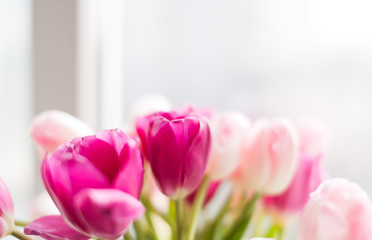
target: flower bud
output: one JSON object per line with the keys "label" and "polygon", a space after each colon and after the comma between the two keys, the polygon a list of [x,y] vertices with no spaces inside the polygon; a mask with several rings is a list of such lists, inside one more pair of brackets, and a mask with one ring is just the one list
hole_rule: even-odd
{"label": "flower bud", "polygon": [[185,196],[194,190],[198,185],[202,179],[206,169],[211,143],[211,139],[209,127],[204,118],[193,114],[184,114],[176,112],[161,112],[138,119],[136,124],[137,132],[141,140],[143,153],[150,163],[154,175],[161,191],[166,195],[173,198],[180,198]]}
{"label": "flower bud", "polygon": [[366,192],[359,187],[356,183],[352,183],[343,178],[337,178],[328,180],[319,185],[316,191],[311,194],[300,219],[299,228],[299,233],[298,240],[304,240],[361,240],[372,239],[372,205]]}
{"label": "flower bud", "polygon": [[274,195],[279,194],[287,188],[293,177],[298,163],[297,158],[298,149],[297,136],[293,127],[287,119],[276,119],[274,120],[259,120],[254,123],[243,146],[242,154],[239,166],[233,177],[240,184],[245,188],[252,189],[258,192]]}
{"label": "flower bud", "polygon": [[4,182],[0,178],[0,238],[9,234],[12,228],[14,228],[14,210],[13,201],[11,196]]}
{"label": "flower bud", "polygon": [[247,137],[250,126],[250,121],[242,114],[238,112],[226,112],[224,113],[218,113],[213,116],[210,122],[211,133],[212,137],[212,146],[211,153],[207,169],[207,174],[213,179],[223,179],[230,175],[238,166],[242,149],[244,139]]}
{"label": "flower bud", "polygon": [[37,144],[40,153],[43,157],[46,152],[52,153],[61,144],[72,140],[77,137],[81,137],[89,135],[93,135],[93,130],[80,120],[69,114],[65,112],[56,110],[49,110],[42,113],[35,117],[32,123],[31,128],[31,136]]}
{"label": "flower bud", "polygon": [[[127,231],[131,222],[141,216],[145,209],[139,200],[144,174],[142,157],[136,141],[119,130],[105,130],[100,132],[95,136],[90,136],[75,139],[58,147],[54,154],[47,154],[42,165],[42,176],[45,187],[59,210],[63,218],[51,216],[37,219],[26,228],[29,234],[56,236],[53,240],[67,232],[73,234],[77,232],[83,235],[103,239],[117,239]],[[53,229],[53,223],[61,225],[60,229]],[[62,226],[63,220],[68,223]],[[71,239],[68,235],[63,239]],[[71,232],[71,227],[75,230]]]}

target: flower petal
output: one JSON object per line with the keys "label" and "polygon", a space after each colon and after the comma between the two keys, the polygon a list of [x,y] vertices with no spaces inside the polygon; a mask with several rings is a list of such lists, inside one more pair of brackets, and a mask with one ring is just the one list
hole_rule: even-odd
{"label": "flower petal", "polygon": [[28,235],[36,235],[48,240],[61,240],[65,239],[72,240],[85,240],[91,238],[77,231],[72,228],[63,220],[62,216],[45,216],[35,220],[24,228],[24,232]]}
{"label": "flower petal", "polygon": [[113,146],[106,142],[93,136],[89,136],[87,137],[74,139],[72,142],[74,145],[74,151],[79,154],[85,157],[90,161],[112,182],[120,168],[120,164],[118,154],[115,150],[114,146]]}
{"label": "flower petal", "polygon": [[127,143],[123,148],[119,158],[123,165],[119,173],[114,181],[114,187],[121,190],[126,192],[139,199],[141,193],[143,182],[144,169],[142,156],[140,152],[136,142],[132,140],[127,142]]}
{"label": "flower petal", "polygon": [[123,147],[127,142],[128,141],[132,140],[132,138],[124,134],[121,130],[117,129],[114,129],[110,130],[103,130],[97,133],[96,137],[106,142],[112,146],[116,151],[119,156]]}
{"label": "flower petal", "polygon": [[141,216],[145,210],[141,202],[131,195],[119,190],[113,189],[84,189],[76,195],[74,202],[78,214],[82,221],[87,225],[88,231],[93,236],[104,239],[116,239],[125,233],[131,222]]}
{"label": "flower petal", "polygon": [[183,187],[190,192],[196,189],[203,177],[206,170],[207,165],[211,146],[211,135],[210,130],[206,122],[203,120],[188,118],[186,119],[188,128],[197,133],[197,135],[190,135],[188,150],[185,156],[183,182]]}
{"label": "flower petal", "polygon": [[151,144],[149,147],[151,151],[149,158],[152,170],[161,190],[165,195],[174,197],[177,191],[182,185],[182,180],[185,152],[181,150],[179,141],[181,141],[179,137],[177,137],[174,131],[178,127],[183,128],[182,120],[178,120],[172,121],[172,126],[169,121],[162,117],[160,117],[161,119],[155,122],[151,132],[153,136],[150,136]]}
{"label": "flower petal", "polygon": [[110,186],[108,179],[89,161],[84,157],[75,153],[73,144],[67,143],[58,148],[52,156],[46,156],[43,162],[41,171],[42,173],[43,181],[48,192],[63,216],[67,218],[68,221],[76,223],[83,230],[83,226],[79,222],[74,208],[72,204],[72,200],[75,193],[79,192],[82,188],[105,188]]}

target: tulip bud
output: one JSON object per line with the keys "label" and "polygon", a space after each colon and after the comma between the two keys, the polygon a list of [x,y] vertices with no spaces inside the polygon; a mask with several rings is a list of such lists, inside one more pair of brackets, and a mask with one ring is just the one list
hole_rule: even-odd
{"label": "tulip bud", "polygon": [[[145,209],[139,200],[144,174],[142,157],[136,141],[119,130],[100,131],[96,136],[90,136],[75,139],[58,147],[54,153],[46,155],[42,165],[42,174],[44,185],[63,217],[70,227],[81,234],[102,239],[117,239],[125,233],[132,221],[141,216]],[[51,223],[59,224],[62,220],[58,218],[42,218],[36,220],[28,226],[27,232],[31,234],[56,236],[60,236],[67,232],[71,232],[71,229],[64,226],[58,229],[49,228]],[[64,239],[71,239],[68,235]]]}
{"label": "tulip bud", "polygon": [[31,127],[31,136],[37,144],[40,153],[43,157],[46,152],[52,153],[62,143],[70,141],[77,137],[81,137],[93,134],[93,130],[87,126],[84,122],[65,112],[60,111],[56,110],[52,110],[43,112],[34,118]]}
{"label": "tulip bud", "polygon": [[212,146],[211,153],[206,173],[213,179],[222,179],[230,175],[238,166],[239,162],[244,139],[247,137],[250,126],[250,121],[242,114],[238,112],[227,112],[223,113],[218,113],[213,116],[210,122],[211,133],[212,137]]}
{"label": "tulip bud", "polygon": [[299,228],[299,240],[347,240],[361,240],[372,239],[372,205],[366,192],[359,187],[356,183],[352,183],[343,178],[337,178],[328,180],[319,185],[316,191],[311,194],[300,219]]}
{"label": "tulip bud", "polygon": [[287,188],[293,178],[297,165],[297,151],[298,147],[297,140],[297,136],[293,127],[286,119],[277,119],[275,120],[259,120],[254,123],[246,140],[243,146],[242,154],[239,166],[233,177],[240,184],[245,188],[252,189],[258,192],[274,195],[279,194]]}
{"label": "tulip bud", "polygon": [[13,218],[14,212],[14,208],[12,199],[10,194],[4,182],[0,179],[0,237],[6,236],[10,233],[12,228],[14,228],[14,216]]}
{"label": "tulip bud", "polygon": [[211,142],[210,130],[208,124],[202,117],[192,114],[183,114],[175,112],[161,112],[138,119],[136,124],[137,132],[141,140],[143,153],[150,163],[154,175],[161,191],[166,195],[173,198],[180,198],[185,196],[194,190],[198,185],[202,179],[206,169]]}
{"label": "tulip bud", "polygon": [[169,111],[172,109],[172,105],[170,101],[164,96],[160,94],[156,93],[151,93],[153,94],[148,94],[140,96],[136,101],[133,106],[130,114],[130,118],[132,123],[138,118],[141,117],[161,111]]}
{"label": "tulip bud", "polygon": [[287,220],[284,218],[290,217],[300,212],[308,201],[311,192],[315,191],[319,184],[324,180],[326,176],[324,168],[322,159],[320,156],[316,157],[311,157],[301,156],[299,163],[296,173],[290,185],[284,192],[279,195],[275,196],[268,196],[264,198],[264,203],[265,207],[274,217],[277,221],[281,222]]}

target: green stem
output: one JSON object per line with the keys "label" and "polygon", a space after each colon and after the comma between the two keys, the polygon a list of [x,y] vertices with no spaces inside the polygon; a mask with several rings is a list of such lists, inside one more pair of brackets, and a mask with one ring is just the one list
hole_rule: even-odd
{"label": "green stem", "polygon": [[29,223],[30,222],[25,221],[15,220],[14,223],[16,226],[23,227],[27,226]]}
{"label": "green stem", "polygon": [[144,205],[145,206],[147,211],[149,211],[154,214],[158,216],[166,222],[170,227],[173,233],[174,231],[175,233],[175,226],[176,228],[174,221],[169,215],[158,212],[159,211],[155,209],[151,202],[146,198],[142,198],[141,200]]}
{"label": "green stem", "polygon": [[129,230],[128,230],[126,234],[124,236],[124,240],[134,240],[134,239],[130,233]]}
{"label": "green stem", "polygon": [[184,216],[183,212],[184,208],[184,200],[182,199],[178,199],[176,200],[175,201],[176,219],[176,224],[177,240],[182,240],[183,238],[183,232],[184,224],[183,226],[184,221],[183,221]]}
{"label": "green stem", "polygon": [[187,227],[186,238],[186,240],[194,240],[196,232],[197,223],[198,217],[203,205],[209,185],[210,179],[208,176],[205,176],[202,181],[200,185],[193,204],[190,221]]}
{"label": "green stem", "polygon": [[136,234],[138,240],[144,240],[147,238],[145,238],[143,230],[141,225],[140,222],[136,221],[134,221],[133,224]]}
{"label": "green stem", "polygon": [[26,235],[20,231],[15,228],[13,228],[10,234],[15,237],[21,240],[32,240],[34,239]]}
{"label": "green stem", "polygon": [[278,234],[278,240],[283,240],[284,238],[284,227],[280,226],[279,225]]}
{"label": "green stem", "polygon": [[145,218],[154,236],[155,240],[159,240],[159,238],[155,229],[152,219],[151,215],[151,211],[149,210],[148,209],[145,213]]}
{"label": "green stem", "polygon": [[273,238],[277,237],[278,239],[279,240],[285,239],[284,238],[284,227],[282,225],[275,223],[274,223],[269,230],[265,236],[267,238]]}
{"label": "green stem", "polygon": [[220,240],[222,237],[223,220],[225,216],[229,209],[230,204],[232,197],[232,193],[230,193],[226,200],[224,204],[221,208],[217,216],[211,224],[206,228],[205,228],[203,233],[202,234],[200,239],[213,240]]}
{"label": "green stem", "polygon": [[260,194],[255,194],[247,203],[244,207],[244,208],[240,216],[234,224],[224,239],[227,240],[240,240],[244,234],[246,229],[248,227],[253,214],[256,203],[260,197]]}

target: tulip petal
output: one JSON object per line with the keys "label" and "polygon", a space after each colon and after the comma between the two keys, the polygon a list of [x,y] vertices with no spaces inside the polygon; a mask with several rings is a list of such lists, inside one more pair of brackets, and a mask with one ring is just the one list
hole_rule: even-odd
{"label": "tulip petal", "polygon": [[123,165],[121,170],[114,181],[114,187],[124,191],[139,199],[142,190],[144,170],[143,161],[141,154],[137,146],[137,143],[133,140],[127,143],[123,148],[119,158]]}
{"label": "tulip petal", "polygon": [[193,118],[187,118],[186,121],[188,129],[190,129],[191,133],[195,132],[200,134],[189,134],[190,138],[189,140],[190,144],[187,149],[188,149],[187,153],[186,153],[184,165],[185,165],[183,178],[184,188],[190,192],[196,189],[203,177],[207,166],[210,151],[211,143],[211,135],[210,130],[206,122]]}
{"label": "tulip petal", "polygon": [[0,211],[2,217],[4,215],[11,220],[13,220],[13,216],[14,208],[13,201],[8,189],[2,179],[0,179],[0,195],[1,193],[0,202]]}
{"label": "tulip petal", "polygon": [[111,182],[113,181],[117,173],[120,168],[120,164],[118,154],[115,150],[115,148],[108,143],[104,141],[93,136],[90,136],[82,138],[74,139],[72,143],[75,145],[74,150],[79,154],[85,157],[93,163],[109,180]]}
{"label": "tulip petal", "polygon": [[148,129],[149,129],[153,126],[150,123],[155,115],[148,115],[150,116],[141,117],[136,120],[136,130],[138,135],[141,140],[140,144],[141,150],[144,156],[148,161],[149,158],[150,150],[149,146]]}
{"label": "tulip petal", "polygon": [[123,147],[127,142],[132,140],[133,139],[126,135],[120,130],[118,129],[115,129],[111,130],[103,130],[97,133],[96,137],[106,142],[110,145],[116,150],[118,156],[120,154]]}
{"label": "tulip petal", "polygon": [[36,235],[48,240],[85,240],[91,238],[77,231],[72,228],[63,220],[62,216],[45,216],[35,220],[24,228],[24,232],[28,235]]}
{"label": "tulip petal", "polygon": [[92,164],[84,157],[75,153],[73,144],[67,143],[64,145],[59,147],[54,154],[45,158],[42,165],[42,173],[43,181],[48,192],[62,215],[72,222],[77,222],[77,225],[84,230],[84,227],[79,222],[76,215],[75,210],[72,204],[72,199],[74,194],[84,188],[105,188],[110,186],[108,179]]}
{"label": "tulip petal", "polygon": [[160,117],[161,119],[155,122],[152,129],[151,144],[151,156],[149,158],[153,172],[163,193],[168,196],[173,196],[181,185],[182,187],[182,181],[184,157],[185,151],[180,148],[180,138],[177,138],[174,131],[178,127],[183,128],[183,120],[176,120],[172,121],[172,127],[169,121],[162,117]]}
{"label": "tulip petal", "polygon": [[295,171],[299,162],[295,160],[298,158],[298,147],[296,134],[294,129],[289,122],[285,119],[276,119],[272,126],[270,141],[272,144],[269,150],[271,156],[271,160],[272,168],[271,173],[270,180],[268,184],[265,189],[265,192],[269,194],[277,194],[283,192],[289,185],[294,176]]}
{"label": "tulip petal", "polygon": [[104,239],[116,239],[125,233],[132,221],[136,219],[144,213],[145,209],[140,201],[139,201],[134,197],[122,191],[114,189],[84,189],[75,196],[74,203],[80,218],[88,227],[88,232],[92,235]]}

